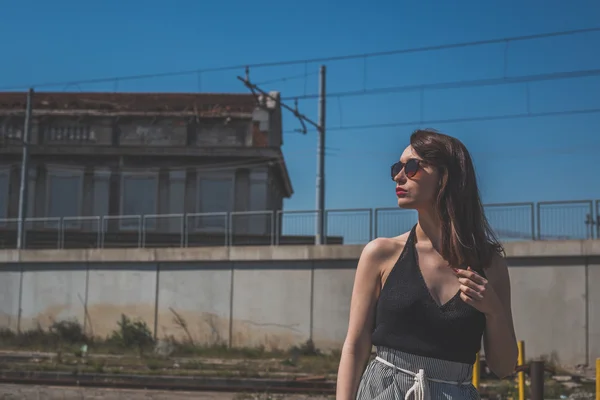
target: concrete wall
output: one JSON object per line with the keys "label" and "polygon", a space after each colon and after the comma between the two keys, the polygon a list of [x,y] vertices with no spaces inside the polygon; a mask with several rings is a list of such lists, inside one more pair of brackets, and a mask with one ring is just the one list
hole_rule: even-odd
{"label": "concrete wall", "polygon": [[[144,320],[159,337],[187,338],[202,344],[226,343],[235,346],[265,346],[269,348],[283,348],[302,343],[312,337],[318,347],[324,349],[339,349],[345,339],[355,266],[363,246],[277,246],[277,247],[97,250],[0,251],[0,328],[27,330],[38,325],[46,327],[55,320],[76,319],[84,325],[87,332],[99,336],[109,335],[116,327],[121,314]],[[600,289],[600,244],[600,240],[589,241],[524,242],[506,244],[512,287],[513,311],[518,338],[526,341],[527,357],[547,356],[564,365],[588,364],[600,355]]]}

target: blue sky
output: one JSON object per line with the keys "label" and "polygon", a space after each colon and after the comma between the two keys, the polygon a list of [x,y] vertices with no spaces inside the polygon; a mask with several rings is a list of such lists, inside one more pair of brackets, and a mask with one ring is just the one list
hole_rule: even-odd
{"label": "blue sky", "polygon": [[[127,1],[105,0],[99,2],[30,0],[19,2],[0,0],[0,42],[4,56],[0,68],[0,87],[163,72],[382,51],[594,27],[600,27],[600,3],[593,1],[376,1],[284,2],[250,1]],[[473,153],[485,203],[562,200],[600,199],[600,188],[597,163],[600,147],[600,112],[576,115],[423,125],[460,137]],[[600,32],[570,36],[510,43],[505,64],[505,44],[500,44],[327,63],[329,92],[444,82],[600,69]],[[422,100],[419,92],[392,93],[328,99],[327,126],[332,127],[389,123],[408,121],[465,118],[524,113],[528,108],[535,113],[600,108],[600,76],[530,83],[527,96],[526,84],[425,91]],[[416,125],[383,128],[331,130],[327,135],[326,200],[327,208],[393,207],[395,203],[394,185],[389,178],[389,165],[398,158]],[[160,78],[44,88],[59,91],[174,91],[245,92],[236,75],[244,74],[241,70]],[[316,135],[313,130],[306,135],[285,133],[284,152],[296,194],[284,204],[286,209],[315,209]],[[252,69],[250,78],[258,82],[308,73],[308,77],[264,85],[265,90],[281,90],[283,97],[317,92],[319,64]],[[317,101],[301,100],[299,109],[311,118],[317,119]],[[300,125],[286,113],[284,130],[291,131]]]}

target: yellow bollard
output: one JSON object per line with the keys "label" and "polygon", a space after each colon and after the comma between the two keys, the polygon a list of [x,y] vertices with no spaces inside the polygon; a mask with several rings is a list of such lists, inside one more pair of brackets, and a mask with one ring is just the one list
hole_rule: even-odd
{"label": "yellow bollard", "polygon": [[472,379],[472,383],[474,387],[478,390],[479,390],[480,378],[480,353],[477,353],[475,362],[473,368]]}
{"label": "yellow bollard", "polygon": [[[518,372],[518,388],[519,400],[525,400],[525,372]],[[525,363],[525,348],[524,341],[520,340],[522,341],[518,341],[518,366],[523,366]]]}
{"label": "yellow bollard", "polygon": [[596,361],[596,400],[600,400],[600,358],[597,358]]}

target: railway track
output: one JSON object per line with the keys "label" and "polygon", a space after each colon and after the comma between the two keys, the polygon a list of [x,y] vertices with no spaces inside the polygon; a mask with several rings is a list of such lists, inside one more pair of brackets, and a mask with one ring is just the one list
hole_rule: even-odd
{"label": "railway track", "polygon": [[0,371],[0,384],[36,385],[72,387],[85,387],[123,389],[178,391],[235,392],[263,392],[287,394],[319,394],[324,395],[335,394],[335,382],[317,378],[313,379],[263,379],[194,377],[190,376],[181,377],[113,374],[79,374],[60,372],[30,372]]}

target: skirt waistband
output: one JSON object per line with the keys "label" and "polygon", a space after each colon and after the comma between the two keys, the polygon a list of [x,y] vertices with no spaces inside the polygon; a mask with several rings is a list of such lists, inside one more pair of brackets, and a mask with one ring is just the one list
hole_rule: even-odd
{"label": "skirt waistband", "polygon": [[377,357],[384,361],[384,363],[392,365],[400,370],[412,371],[415,375],[422,369],[428,378],[434,380],[455,382],[459,384],[464,383],[471,383],[473,366],[469,364],[443,360],[411,354],[388,348],[382,347],[377,347]]}

